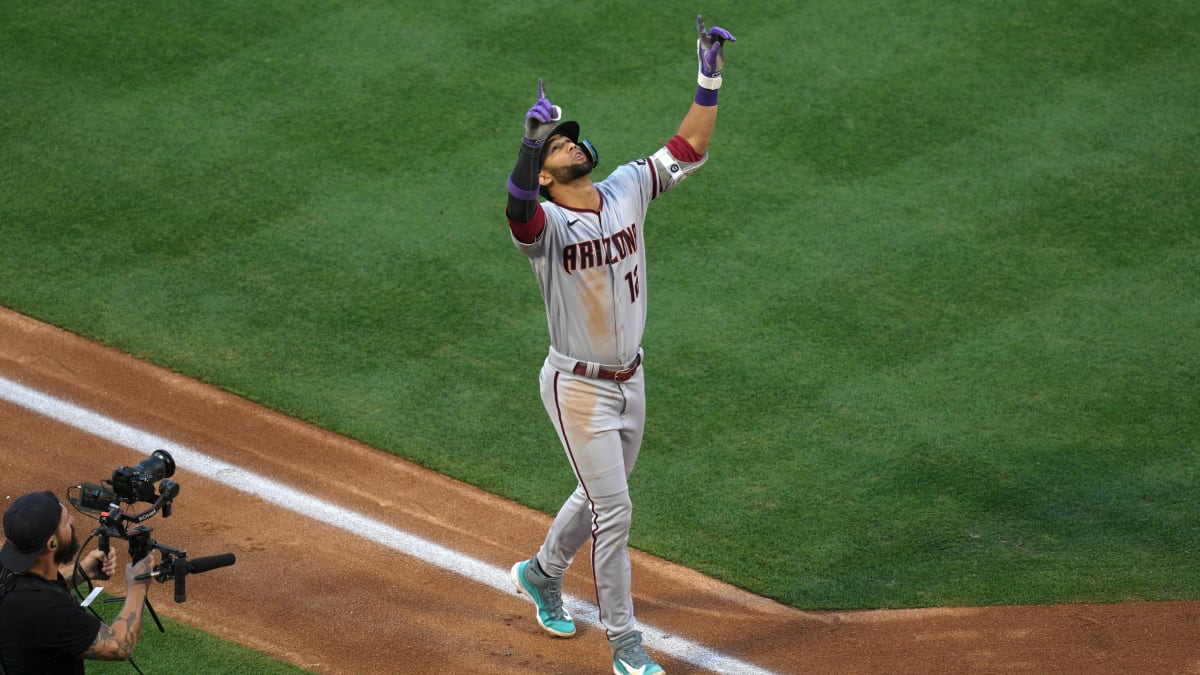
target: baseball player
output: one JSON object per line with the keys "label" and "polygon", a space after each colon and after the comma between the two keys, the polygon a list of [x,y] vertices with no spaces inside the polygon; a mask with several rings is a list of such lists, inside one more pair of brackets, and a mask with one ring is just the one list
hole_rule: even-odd
{"label": "baseball player", "polygon": [[598,184],[590,175],[599,157],[590,142],[580,139],[579,123],[561,120],[561,110],[546,98],[543,83],[538,81],[538,101],[525,115],[523,144],[508,183],[507,215],[513,244],[529,260],[543,295],[550,337],[549,353],[540,372],[541,398],[579,484],[558,512],[537,555],[512,567],[511,576],[518,591],[534,600],[539,624],[554,636],[571,637],[577,630],[561,600],[562,577],[583,545],[590,540],[599,618],[608,636],[616,675],[652,675],[664,671],[643,649],[631,600],[631,566],[627,544],[633,511],[627,481],[639,454],[645,419],[642,337],[647,313],[647,269],[643,228],[649,203],[681,182],[708,160],[707,148],[715,125],[725,42],[734,42],[734,36],[719,26],[706,30],[702,15],[697,17],[698,88],[676,135],[650,156],[618,167]]}

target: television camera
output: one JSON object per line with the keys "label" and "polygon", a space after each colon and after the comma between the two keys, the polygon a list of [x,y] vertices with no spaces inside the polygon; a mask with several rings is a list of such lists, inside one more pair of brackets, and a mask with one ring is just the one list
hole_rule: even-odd
{"label": "television camera", "polygon": [[[128,541],[130,559],[135,563],[157,549],[161,555],[161,561],[149,574],[139,575],[137,579],[152,578],[160,583],[175,580],[175,603],[186,603],[186,576],[234,564],[236,560],[232,552],[188,560],[187,551],[157,542],[150,535],[154,528],[141,524],[161,512],[164,518],[170,517],[174,501],[180,490],[178,483],[168,479],[175,473],[175,461],[167,451],[158,449],[134,466],[117,467],[110,478],[97,483],[83,482],[68,489],[68,500],[80,511],[95,515],[100,524],[93,534],[98,540],[100,550],[107,554],[113,539]],[[139,513],[127,513],[121,504],[133,505],[140,502],[150,503],[150,507]]]}

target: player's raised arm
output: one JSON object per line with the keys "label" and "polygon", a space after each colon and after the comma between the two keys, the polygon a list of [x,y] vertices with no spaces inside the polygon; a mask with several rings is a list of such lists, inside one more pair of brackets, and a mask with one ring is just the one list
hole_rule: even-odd
{"label": "player's raised arm", "polygon": [[706,151],[714,129],[717,113],[718,92],[722,84],[722,71],[724,59],[723,45],[726,41],[733,42],[737,39],[724,28],[716,27],[706,30],[702,15],[697,15],[697,30],[698,84],[694,101],[679,128],[678,135],[688,142],[697,154],[703,155]]}
{"label": "player's raised arm", "polygon": [[519,239],[531,241],[538,233],[519,232],[521,224],[528,224],[534,219],[537,209],[539,162],[543,145],[561,117],[561,109],[550,102],[545,95],[543,81],[538,81],[538,100],[525,116],[523,138],[518,158],[508,181],[508,201],[506,211],[511,227]]}
{"label": "player's raised arm", "polygon": [[649,157],[655,168],[656,183],[653,198],[660,194],[671,190],[706,162],[708,158],[707,150],[715,125],[717,114],[717,95],[722,82],[721,71],[723,64],[723,42],[736,40],[728,30],[716,26],[706,31],[702,16],[697,16],[697,55],[699,64],[698,81],[695,97],[676,134],[661,149]]}

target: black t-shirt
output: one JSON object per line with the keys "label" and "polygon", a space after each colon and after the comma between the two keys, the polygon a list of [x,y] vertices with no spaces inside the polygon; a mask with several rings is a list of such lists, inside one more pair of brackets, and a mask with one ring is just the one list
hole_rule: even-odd
{"label": "black t-shirt", "polygon": [[21,575],[9,578],[4,585],[5,594],[0,599],[0,650],[6,675],[60,674],[79,675],[84,673],[83,653],[91,646],[102,625],[101,621],[75,602],[66,581],[61,575],[53,582],[34,575]]}

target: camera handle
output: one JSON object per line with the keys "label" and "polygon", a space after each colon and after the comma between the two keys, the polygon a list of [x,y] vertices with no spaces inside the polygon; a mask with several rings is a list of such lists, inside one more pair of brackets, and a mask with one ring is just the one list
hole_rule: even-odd
{"label": "camera handle", "polygon": [[177,603],[186,603],[186,578],[189,571],[189,563],[186,558],[178,557],[173,561],[174,571],[174,601]]}
{"label": "camera handle", "polygon": [[[98,547],[106,559],[110,551],[110,537],[103,528],[98,535]],[[100,568],[96,573],[96,578],[99,580],[108,580],[110,577],[103,571],[103,561]]]}
{"label": "camera handle", "polygon": [[153,547],[163,552],[163,561],[150,572],[137,575],[134,579],[154,579],[160,582],[174,581],[174,599],[176,603],[185,603],[187,599],[186,586],[186,579],[189,574],[200,573],[234,564],[236,560],[234,554],[228,553],[188,560],[186,551],[184,551],[155,543]]}
{"label": "camera handle", "polygon": [[[95,533],[98,539],[98,547],[106,559],[111,549],[111,538],[115,536],[122,539],[128,538],[121,520],[126,517],[117,505],[112,505],[109,511],[101,514],[99,518],[100,526]],[[107,580],[111,578],[104,572],[102,563],[96,578],[100,580]]]}

